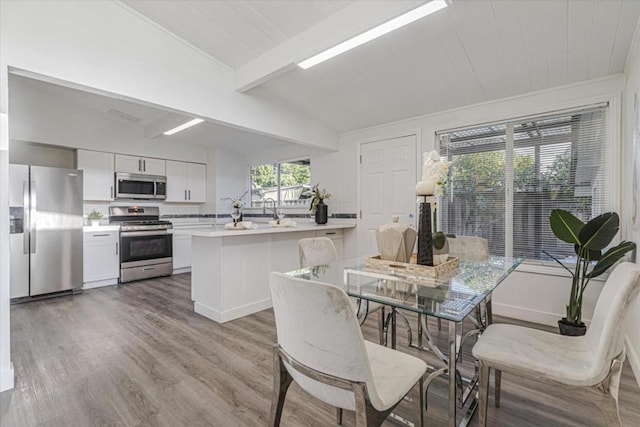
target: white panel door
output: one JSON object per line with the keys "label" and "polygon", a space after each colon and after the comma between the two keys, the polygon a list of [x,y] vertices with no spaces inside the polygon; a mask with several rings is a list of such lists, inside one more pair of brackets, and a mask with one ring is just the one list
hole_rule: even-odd
{"label": "white panel door", "polygon": [[187,163],[174,161],[166,161],[167,192],[166,202],[187,202]]}
{"label": "white panel door", "polygon": [[361,216],[358,227],[359,253],[363,255],[378,253],[375,231],[378,226],[390,223],[393,216],[398,216],[401,223],[409,223],[415,226],[416,202],[415,192],[416,178],[416,135],[412,135],[364,144],[361,147],[360,189],[361,209]]}
{"label": "white panel door", "polygon": [[83,170],[83,200],[88,201],[111,201],[114,197],[114,154],[112,153],[82,150],[77,150],[77,168]]}

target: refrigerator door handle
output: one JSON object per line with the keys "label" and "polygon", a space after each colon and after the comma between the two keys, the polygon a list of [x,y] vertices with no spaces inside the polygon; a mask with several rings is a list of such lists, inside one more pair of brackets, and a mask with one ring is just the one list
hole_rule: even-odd
{"label": "refrigerator door handle", "polygon": [[30,185],[31,193],[30,210],[32,211],[30,214],[30,220],[31,220],[29,237],[30,243],[30,252],[35,255],[36,251],[36,244],[37,226],[35,217],[37,213],[37,204],[36,189],[36,185],[35,181],[31,181]]}
{"label": "refrigerator door handle", "polygon": [[29,185],[29,181],[23,181],[23,195],[24,217],[23,243],[23,254],[30,254],[29,243],[31,227],[30,198]]}

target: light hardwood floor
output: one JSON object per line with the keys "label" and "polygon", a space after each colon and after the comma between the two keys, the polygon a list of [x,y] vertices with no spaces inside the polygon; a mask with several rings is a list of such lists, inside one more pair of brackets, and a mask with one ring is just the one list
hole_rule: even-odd
{"label": "light hardwood floor", "polygon": [[[262,426],[267,425],[272,385],[272,346],[276,338],[273,313],[269,310],[221,325],[195,314],[190,297],[190,275],[186,274],[91,290],[80,295],[11,306],[12,358],[17,377],[16,389],[0,394],[0,423],[1,427],[46,426]],[[502,407],[496,410],[490,401],[490,425],[513,426],[601,426],[602,422],[598,410],[589,403],[574,402],[561,391],[504,374]],[[295,385],[289,391],[283,417],[283,426],[319,426],[334,425],[334,410],[310,397]],[[625,363],[620,394],[621,412],[624,426],[640,426],[640,391],[629,366]],[[446,426],[446,381],[435,382],[429,391],[427,421],[430,426]],[[369,319],[363,328],[366,339],[376,340],[376,319]],[[345,412],[344,425],[353,425],[353,414]],[[399,348],[405,349],[405,333],[400,329]],[[432,355],[421,353],[423,357],[435,364]]]}

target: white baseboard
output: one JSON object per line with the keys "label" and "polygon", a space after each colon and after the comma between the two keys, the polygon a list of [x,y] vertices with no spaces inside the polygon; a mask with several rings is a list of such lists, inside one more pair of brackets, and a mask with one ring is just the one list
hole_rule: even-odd
{"label": "white baseboard", "polygon": [[10,363],[10,366],[8,370],[0,371],[0,392],[12,389],[14,386],[14,374],[13,363]]}
{"label": "white baseboard", "polygon": [[84,283],[82,289],[85,290],[101,287],[105,286],[116,285],[118,281],[117,277],[112,279],[110,279]]}
{"label": "white baseboard", "polygon": [[194,310],[195,312],[219,323],[223,323],[242,317],[267,309],[272,307],[271,298],[262,300],[228,310],[222,311],[212,308],[198,302],[194,302]]}
{"label": "white baseboard", "polygon": [[493,300],[492,305],[494,314],[502,316],[550,326],[557,326],[557,321],[562,318],[562,315],[555,313],[544,312],[510,305],[497,303]]}
{"label": "white baseboard", "polygon": [[640,387],[640,355],[636,351],[636,350],[632,344],[629,336],[627,335],[625,339],[627,358],[631,367],[637,382]]}
{"label": "white baseboard", "polygon": [[185,268],[181,268],[175,269],[173,270],[172,275],[187,273],[190,273],[191,271],[191,267],[183,267]]}

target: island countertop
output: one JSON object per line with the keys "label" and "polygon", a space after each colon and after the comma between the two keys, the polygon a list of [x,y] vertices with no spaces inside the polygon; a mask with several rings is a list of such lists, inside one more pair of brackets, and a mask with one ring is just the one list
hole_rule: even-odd
{"label": "island countertop", "polygon": [[215,227],[175,229],[170,231],[176,235],[188,235],[202,237],[210,237],[214,238],[221,237],[233,237],[253,235],[281,233],[328,230],[333,229],[347,229],[356,227],[355,221],[330,221],[326,224],[320,225],[304,221],[305,222],[297,222],[296,227],[272,227],[265,223],[253,223],[259,227],[250,229],[243,229],[235,230],[225,229],[223,225],[216,225]]}

